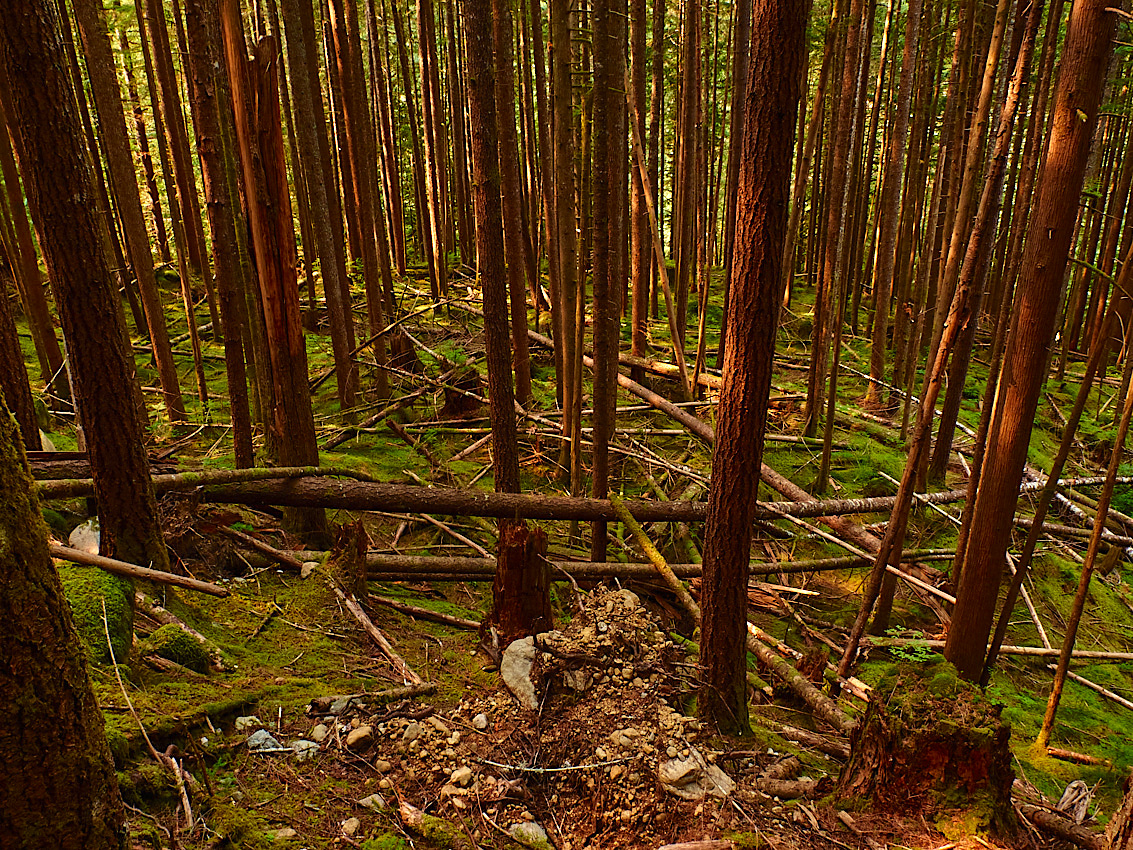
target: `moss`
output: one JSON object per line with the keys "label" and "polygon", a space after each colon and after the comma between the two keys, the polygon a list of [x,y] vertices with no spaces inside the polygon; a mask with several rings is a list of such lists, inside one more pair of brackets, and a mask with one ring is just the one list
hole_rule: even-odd
{"label": "moss", "polygon": [[[132,643],[133,621],[133,588],[131,582],[100,570],[86,567],[62,566],[59,572],[65,595],[71,607],[74,623],[92,661],[99,664],[111,661],[106,638],[107,626],[109,631],[114,657],[118,662],[128,660]],[[104,601],[106,626],[103,619]]]}
{"label": "moss", "polygon": [[264,836],[268,826],[267,822],[251,812],[230,803],[216,805],[211,811],[209,817],[210,827],[217,836],[212,846],[220,850],[267,850],[273,843]]}
{"label": "moss", "polygon": [[459,829],[444,819],[426,814],[417,830],[424,839],[439,850],[463,850],[470,847],[469,841]]}
{"label": "moss", "polygon": [[176,783],[168,769],[153,763],[146,763],[118,773],[118,783],[124,800],[131,805],[140,806],[151,801],[162,802],[172,802],[178,798]]}
{"label": "moss", "polygon": [[363,842],[362,846],[363,850],[407,850],[410,846],[401,836],[387,832]]}
{"label": "moss", "polygon": [[738,833],[727,833],[724,837],[732,842],[736,847],[745,848],[751,848],[755,850],[764,846],[765,843],[762,836],[759,832],[742,832]]}
{"label": "moss", "polygon": [[116,767],[124,765],[128,758],[130,753],[130,740],[117,727],[107,722],[105,729],[106,738],[109,749],[114,759]]}
{"label": "moss", "polygon": [[150,637],[148,643],[154,652],[161,657],[177,663],[191,670],[201,673],[207,672],[209,664],[209,656],[204,646],[195,638],[176,625],[170,624],[159,627]]}

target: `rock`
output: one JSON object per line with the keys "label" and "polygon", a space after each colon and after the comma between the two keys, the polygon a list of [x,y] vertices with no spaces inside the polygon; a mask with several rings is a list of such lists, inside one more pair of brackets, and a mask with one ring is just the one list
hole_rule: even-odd
{"label": "rock", "polygon": [[210,660],[204,645],[197,639],[175,624],[168,624],[160,627],[150,635],[148,642],[154,653],[161,657],[174,662],[197,673],[207,673]]}
{"label": "rock", "polygon": [[358,806],[368,809],[376,813],[379,813],[388,809],[390,805],[380,793],[374,793],[356,801]]}
{"label": "rock", "polygon": [[285,827],[275,831],[272,835],[274,841],[284,841],[294,839],[298,837],[298,832],[292,828],[288,827]]}
{"label": "rock", "polygon": [[332,702],[329,709],[329,714],[337,716],[346,712],[353,702],[355,697],[350,695],[336,697]]}
{"label": "rock", "polygon": [[100,531],[98,516],[91,518],[77,526],[71,531],[68,540],[68,547],[92,554],[98,554],[100,545]]}
{"label": "rock", "polygon": [[563,680],[566,687],[578,692],[583,692],[587,690],[593,682],[593,674],[588,670],[583,668],[575,670],[567,670],[563,672]]}
{"label": "rock", "polygon": [[320,749],[319,745],[313,741],[300,739],[292,742],[291,747],[295,754],[297,761],[302,762],[312,759],[319,753]]}
{"label": "rock", "polygon": [[341,827],[342,834],[347,837],[352,837],[357,833],[361,826],[361,823],[359,819],[355,817],[351,817],[342,822]]}
{"label": "rock", "polygon": [[545,830],[541,825],[535,822],[521,822],[512,826],[509,833],[517,843],[535,850],[551,850],[552,846]]}
{"label": "rock", "polygon": [[353,729],[347,736],[345,743],[347,748],[356,751],[363,751],[369,748],[373,742],[373,730],[371,726],[367,725],[363,725],[356,729]]}
{"label": "rock", "polygon": [[504,684],[524,708],[535,712],[539,706],[539,701],[532,676],[537,655],[533,637],[529,636],[512,642],[503,653],[499,668]]}
{"label": "rock", "polygon": [[404,742],[411,743],[415,741],[420,737],[422,729],[419,723],[414,721],[408,724],[402,734],[402,739]]}
{"label": "rock", "polygon": [[392,768],[392,764],[387,760],[379,759],[374,761],[372,765],[375,771],[383,774],[388,772]]}
{"label": "rock", "polygon": [[610,768],[610,776],[611,780],[617,780],[623,774],[625,770],[622,765],[615,765]]}
{"label": "rock", "polygon": [[489,723],[487,715],[483,713],[479,713],[472,719],[472,724],[475,729],[479,731],[483,731],[487,730]]}
{"label": "rock", "polygon": [[329,729],[325,724],[321,723],[313,728],[310,735],[311,739],[317,743],[322,743],[329,735]]}
{"label": "rock", "polygon": [[695,801],[710,795],[722,798],[726,797],[735,789],[735,782],[717,766],[708,763],[697,749],[691,748],[686,758],[671,759],[658,765],[658,778],[666,791],[682,799]]}
{"label": "rock", "polygon": [[461,733],[458,731],[454,731],[450,736],[447,742],[450,747],[458,745],[461,739]]}
{"label": "rock", "polygon": [[447,736],[450,734],[450,730],[446,724],[438,718],[434,716],[430,716],[427,721],[433,728],[435,730],[441,734]]}
{"label": "rock", "polygon": [[265,729],[259,729],[250,736],[247,740],[247,745],[250,752],[277,752],[290,751],[290,748],[286,748]]}
{"label": "rock", "polygon": [[452,772],[450,779],[453,784],[458,786],[465,787],[469,785],[473,777],[473,771],[467,766],[462,766]]}
{"label": "rock", "polygon": [[307,561],[302,564],[301,571],[301,578],[304,579],[308,578],[313,571],[319,567],[318,562],[312,561]]}
{"label": "rock", "polygon": [[244,732],[249,730],[258,728],[263,726],[262,720],[255,716],[238,716],[235,721],[235,728],[237,732]]}

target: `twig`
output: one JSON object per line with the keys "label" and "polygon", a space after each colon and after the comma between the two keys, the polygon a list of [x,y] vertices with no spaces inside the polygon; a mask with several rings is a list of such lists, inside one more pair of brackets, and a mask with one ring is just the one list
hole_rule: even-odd
{"label": "twig", "polygon": [[346,594],[336,583],[332,583],[333,590],[338,598],[352,615],[358,620],[367,634],[406,682],[416,685],[424,684],[424,680],[414,672],[395,650],[384,635],[373,623],[352,594]]}

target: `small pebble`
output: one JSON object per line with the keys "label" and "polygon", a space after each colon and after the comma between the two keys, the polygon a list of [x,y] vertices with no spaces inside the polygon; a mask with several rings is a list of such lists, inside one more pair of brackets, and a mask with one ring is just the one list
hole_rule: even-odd
{"label": "small pebble", "polygon": [[342,822],[341,827],[342,833],[347,837],[353,837],[358,831],[361,826],[361,822],[357,817],[352,817]]}
{"label": "small pebble", "polygon": [[487,715],[483,713],[479,713],[473,718],[472,723],[473,726],[476,730],[483,731],[487,729],[489,725],[489,721]]}

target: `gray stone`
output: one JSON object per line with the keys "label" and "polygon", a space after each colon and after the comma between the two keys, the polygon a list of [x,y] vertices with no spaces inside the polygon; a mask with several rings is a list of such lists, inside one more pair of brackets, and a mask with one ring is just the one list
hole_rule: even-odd
{"label": "gray stone", "polygon": [[342,833],[347,837],[352,837],[357,833],[361,826],[361,823],[359,819],[355,817],[351,817],[342,822],[341,827]]}
{"label": "gray stone", "polygon": [[716,765],[707,763],[697,748],[691,748],[686,758],[672,759],[658,764],[658,779],[668,792],[682,799],[694,801],[710,795],[725,799],[735,788],[735,782]]}
{"label": "gray stone", "polygon": [[292,828],[288,827],[285,827],[275,831],[272,835],[274,841],[285,841],[294,839],[298,837],[298,832]]}
{"label": "gray stone", "polygon": [[489,723],[487,715],[483,713],[479,713],[472,719],[472,724],[475,729],[481,731],[487,730]]}
{"label": "gray stone", "polygon": [[312,561],[307,561],[302,564],[301,571],[301,578],[304,579],[308,578],[313,571],[319,567],[318,562]]}
{"label": "gray stone", "polygon": [[300,739],[292,742],[291,747],[295,754],[297,761],[302,762],[312,759],[319,753],[320,749],[319,745],[313,741]]}
{"label": "gray stone", "polygon": [[348,695],[337,697],[332,703],[329,710],[330,714],[337,716],[346,712],[354,700],[353,696]]}
{"label": "gray stone", "polygon": [[258,728],[264,725],[257,716],[238,716],[235,722],[235,728],[237,732],[244,732],[249,730]]}
{"label": "gray stone", "polygon": [[510,830],[511,837],[518,843],[533,850],[550,850],[552,846],[545,830],[541,825],[535,822],[521,822],[512,826]]}
{"label": "gray stone", "polygon": [[259,729],[250,736],[247,740],[247,745],[250,752],[270,753],[271,752],[290,752],[291,748],[285,747],[269,733],[263,729]]}
{"label": "gray stone", "polygon": [[538,709],[539,703],[535,684],[531,677],[537,655],[533,637],[529,636],[512,642],[504,652],[500,662],[500,673],[505,685],[523,707],[533,711]]}
{"label": "gray stone", "polygon": [[402,739],[404,742],[411,743],[415,741],[420,737],[422,730],[421,725],[415,721],[407,725],[402,734]]}
{"label": "gray stone", "polygon": [[467,766],[461,766],[452,772],[450,777],[452,784],[464,787],[469,785],[473,777],[473,771]]}
{"label": "gray stone", "polygon": [[347,748],[356,751],[363,751],[369,748],[373,742],[373,728],[368,725],[364,725],[351,731],[348,735],[345,742]]}
{"label": "gray stone", "polygon": [[574,670],[568,670],[564,671],[563,676],[564,684],[569,688],[578,692],[584,692],[590,687],[593,681],[593,677],[591,672],[584,668]]}
{"label": "gray stone", "polygon": [[382,795],[378,793],[374,793],[358,800],[357,805],[377,813],[384,811],[389,808],[389,804]]}
{"label": "gray stone", "polygon": [[329,735],[329,729],[325,724],[321,723],[313,728],[310,735],[312,740],[318,743],[322,743]]}

